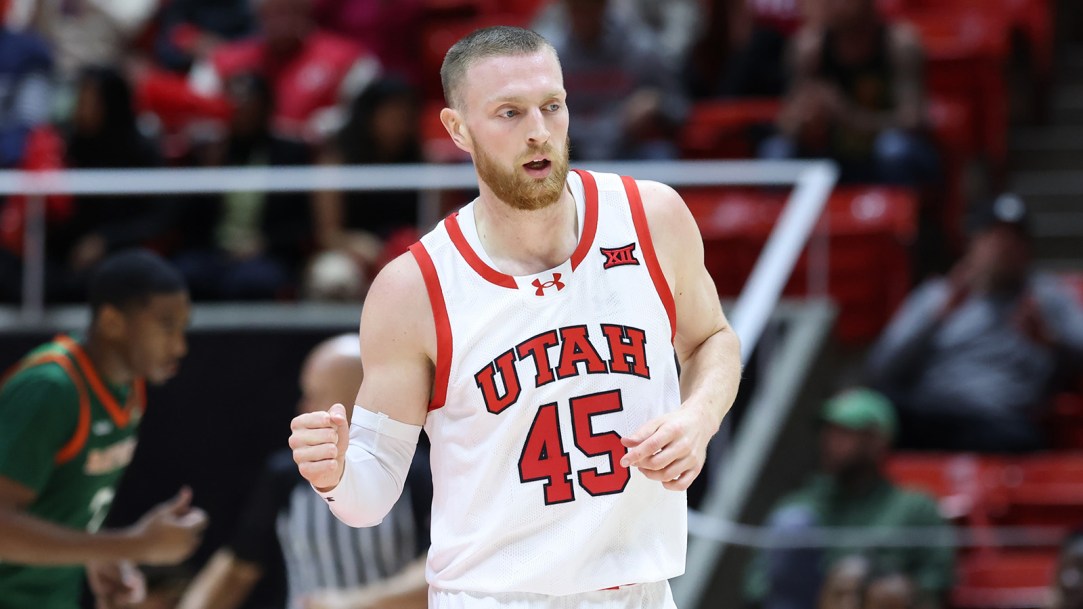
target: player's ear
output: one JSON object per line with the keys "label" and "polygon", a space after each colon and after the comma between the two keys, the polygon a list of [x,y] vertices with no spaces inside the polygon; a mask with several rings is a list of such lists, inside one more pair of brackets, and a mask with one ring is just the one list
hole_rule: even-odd
{"label": "player's ear", "polygon": [[462,116],[460,112],[451,108],[443,108],[440,114],[440,118],[443,125],[458,148],[468,153],[472,153],[472,142]]}
{"label": "player's ear", "polygon": [[98,310],[95,323],[100,334],[110,340],[118,340],[123,339],[127,332],[127,319],[123,311],[119,308],[110,304],[103,304]]}

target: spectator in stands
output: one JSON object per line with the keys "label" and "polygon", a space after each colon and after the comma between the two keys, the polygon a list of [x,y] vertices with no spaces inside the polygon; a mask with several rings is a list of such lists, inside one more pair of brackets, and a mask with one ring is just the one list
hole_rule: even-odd
{"label": "spectator in stands", "polygon": [[32,24],[50,43],[54,50],[59,76],[66,82],[75,81],[83,67],[104,65],[123,66],[129,58],[130,44],[152,17],[158,6],[157,0],[128,0],[123,2],[91,0],[36,0]]}
{"label": "spectator in stands", "polygon": [[[290,609],[321,609],[393,607],[402,609],[427,607],[428,589],[424,574],[424,555],[428,548],[429,514],[432,494],[427,451],[423,448],[416,453],[402,496],[382,523],[372,528],[353,529],[332,516],[324,501],[299,474],[289,449],[272,454],[242,516],[234,539],[210,558],[187,591],[178,609],[233,609],[243,604],[259,579],[273,575],[273,569],[284,557]],[[328,403],[353,403],[363,374],[357,336],[353,333],[330,338],[312,350],[301,371],[302,399],[297,408],[302,412],[316,411]]]}
{"label": "spectator in stands", "polygon": [[[50,298],[61,300],[77,300],[82,298],[89,269],[109,253],[126,247],[159,245],[169,230],[170,213],[168,204],[159,198],[142,195],[108,196],[76,196],[73,214],[61,224],[51,227],[47,242],[48,256],[59,272],[47,274]],[[76,104],[67,141],[65,164],[73,169],[112,169],[145,168],[157,166],[160,160],[157,143],[140,131],[132,102],[131,88],[123,75],[115,69],[107,67],[84,67],[76,83]]]}
{"label": "spectator in stands", "polygon": [[1052,601],[1049,609],[1083,609],[1083,529],[1069,535],[1062,545],[1052,588]]}
{"label": "spectator in stands", "polygon": [[316,20],[320,27],[357,42],[374,53],[387,74],[406,81],[419,87],[423,78],[436,76],[422,73],[419,48],[424,44],[421,25],[425,10],[425,0],[398,0],[391,2],[384,0],[314,0]]}
{"label": "spectator in stands", "polygon": [[830,157],[839,162],[843,181],[920,185],[937,178],[938,157],[923,132],[927,124],[922,50],[918,36],[908,25],[883,22],[877,12],[875,0],[825,0],[821,25],[811,22],[793,40],[793,80],[776,124],[780,134],[763,142],[759,153],[764,158]]}
{"label": "spectator in stands", "polygon": [[820,24],[819,10],[824,0],[723,0],[729,12],[731,59],[725,66],[718,90],[706,93],[728,97],[779,97],[784,94],[787,82],[786,51],[794,34],[804,27],[813,27]]}
{"label": "spectator in stands", "polygon": [[[823,410],[820,449],[821,471],[803,487],[781,500],[767,517],[767,526],[784,539],[820,527],[869,527],[889,535],[893,529],[909,527],[944,527],[943,536],[950,536],[950,530],[938,513],[936,504],[928,495],[898,488],[884,477],[883,468],[896,428],[896,417],[889,401],[875,391],[859,388],[845,391],[828,400]],[[952,583],[954,552],[948,545],[932,543],[926,547],[830,547],[822,550],[778,549],[762,552],[751,565],[746,578],[745,594],[748,602],[766,608],[815,606],[823,572],[833,569],[841,558],[862,550],[875,565],[905,573],[916,581],[923,607],[936,607],[942,602]]]}
{"label": "spectator in stands", "polygon": [[862,595],[870,570],[870,565],[868,559],[859,553],[839,558],[828,571],[820,590],[819,596],[818,609],[862,609]]}
{"label": "spectator in stands", "polygon": [[[309,273],[307,295],[313,299],[356,300],[382,264],[405,252],[408,245],[416,240],[418,194],[413,191],[357,191],[353,192],[326,191],[317,193],[314,207],[317,247],[322,251]],[[321,163],[350,165],[420,163],[422,159],[419,131],[419,93],[413,86],[392,77],[375,82],[352,103],[349,120],[332,145],[325,150]],[[330,264],[344,265],[355,272],[340,275],[338,281],[332,281],[320,274]],[[339,262],[329,262],[327,257],[344,259]]]}
{"label": "spectator in stands", "polygon": [[677,153],[673,135],[689,110],[688,101],[682,91],[676,68],[663,59],[663,48],[657,38],[646,28],[610,9],[609,0],[561,0],[569,19],[567,27],[538,30],[557,50],[564,72],[564,83],[570,107],[575,108],[576,118],[570,129],[571,157],[584,160],[675,158]]}
{"label": "spectator in stands", "polygon": [[1059,375],[1079,370],[1083,360],[1083,309],[1053,278],[1037,275],[1031,271],[1027,210],[1021,198],[1007,193],[976,213],[967,250],[948,277],[926,281],[909,296],[872,350],[868,363],[871,380],[893,399],[903,421],[900,445],[906,448],[981,451],[1023,451],[1039,449],[1045,444],[1036,419],[1048,402]]}
{"label": "spectator in stands", "polygon": [[[668,0],[664,2],[656,0],[611,0],[609,8],[615,19],[633,24],[635,28],[648,31],[654,37],[661,57],[668,66],[678,69],[685,64],[691,48],[704,29],[703,3],[698,0]],[[540,9],[534,20],[535,28],[549,32],[569,29],[571,25],[567,3],[557,0]]]}
{"label": "spectator in stands", "polygon": [[254,24],[250,0],[171,0],[165,3],[158,20],[158,30],[155,42],[155,56],[158,63],[169,70],[186,73],[196,61],[205,60],[223,43],[239,39],[252,33]]}
{"label": "spectator in stands", "polygon": [[35,126],[47,123],[50,117],[53,63],[51,50],[45,41],[32,32],[17,32],[0,25],[0,169],[17,167],[22,159],[28,134]]}
{"label": "spectator in stands", "polygon": [[[22,165],[31,129],[48,121],[52,86],[52,55],[47,43],[35,34],[28,32],[16,32],[0,24],[0,169],[16,168]],[[0,301],[14,301],[19,293],[21,270],[21,241],[23,214],[22,202],[15,203],[0,198]]]}
{"label": "spectator in stands", "polygon": [[[303,193],[270,193],[255,191],[193,196],[176,207],[176,227],[182,240],[174,262],[186,277],[195,299],[254,300],[284,298],[294,296],[301,267],[310,247],[312,222],[308,197]],[[229,98],[235,108],[227,137],[197,146],[197,164],[209,167],[279,166],[306,165],[312,162],[309,146],[271,133],[271,118],[274,107],[273,93],[265,79],[252,74],[233,76],[226,85]]]}
{"label": "spectator in stands", "polygon": [[197,64],[189,76],[195,92],[205,95],[222,94],[225,81],[239,74],[253,71],[270,81],[276,103],[272,126],[277,136],[316,143],[341,127],[344,103],[359,93],[382,70],[376,58],[355,43],[317,28],[313,19],[312,0],[261,0],[256,5],[260,34],[251,39],[219,46],[207,61]]}
{"label": "spectator in stands", "polygon": [[904,573],[896,571],[890,571],[870,575],[863,591],[860,609],[915,609],[917,601],[917,593],[913,580]]}

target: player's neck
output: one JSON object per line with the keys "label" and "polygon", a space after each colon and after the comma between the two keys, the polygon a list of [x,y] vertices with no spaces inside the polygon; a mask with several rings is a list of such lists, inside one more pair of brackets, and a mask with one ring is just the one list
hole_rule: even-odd
{"label": "player's neck", "polygon": [[130,383],[134,380],[134,376],[125,362],[118,349],[113,346],[92,328],[88,333],[84,346],[87,355],[100,376],[110,385],[125,385]]}
{"label": "player's neck", "polygon": [[568,259],[578,244],[579,232],[576,204],[567,186],[557,202],[545,209],[529,211],[515,209],[497,199],[490,193],[483,193],[474,206],[474,219],[482,246],[499,271],[513,275],[527,275],[537,273],[559,265]]}

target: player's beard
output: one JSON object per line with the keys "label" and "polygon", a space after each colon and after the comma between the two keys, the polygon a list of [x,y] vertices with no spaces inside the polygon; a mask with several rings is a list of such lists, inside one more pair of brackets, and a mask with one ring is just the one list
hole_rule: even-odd
{"label": "player's beard", "polygon": [[552,146],[548,145],[536,151],[537,155],[547,157],[551,164],[551,172],[544,178],[539,180],[530,177],[514,168],[510,171],[506,170],[492,157],[480,148],[475,150],[474,161],[479,178],[490,188],[497,197],[513,208],[528,211],[542,209],[552,205],[558,201],[564,189],[568,172],[569,145],[565,144],[564,149],[558,153]]}

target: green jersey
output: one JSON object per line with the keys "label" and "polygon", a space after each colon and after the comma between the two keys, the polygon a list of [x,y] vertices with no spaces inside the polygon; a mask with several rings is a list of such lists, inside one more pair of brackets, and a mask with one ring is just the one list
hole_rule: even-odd
{"label": "green jersey", "polygon": [[[0,475],[36,491],[36,498],[26,509],[26,513],[58,525],[93,532],[102,524],[113,498],[115,489],[136,448],[136,430],[144,409],[144,384],[141,379],[125,387],[110,386],[101,378],[81,345],[67,336],[61,336],[29,353],[0,384]],[[80,606],[83,566],[43,567],[0,563],[0,609],[74,609]]]}
{"label": "green jersey", "polygon": [[[952,540],[952,527],[939,515],[936,502],[926,494],[901,488],[883,478],[858,495],[846,494],[834,478],[821,474],[812,477],[806,485],[782,499],[771,513],[776,515],[782,508],[806,508],[815,515],[817,527],[868,527],[870,536],[879,531],[910,527],[927,527],[938,530],[945,542]],[[900,571],[908,575],[922,592],[936,599],[942,598],[950,589],[953,583],[955,564],[955,552],[950,542],[922,547],[883,547],[861,548],[833,547],[825,549],[822,557],[824,574],[842,557],[861,552],[881,568]],[[762,552],[754,559],[745,575],[745,600],[759,605],[768,592],[768,560],[766,552]]]}

